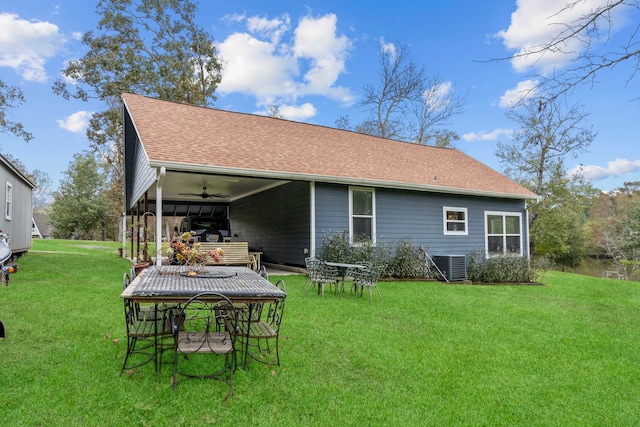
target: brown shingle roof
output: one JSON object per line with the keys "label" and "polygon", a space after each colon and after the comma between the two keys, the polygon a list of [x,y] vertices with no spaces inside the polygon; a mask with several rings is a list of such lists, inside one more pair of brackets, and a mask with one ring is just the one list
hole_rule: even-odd
{"label": "brown shingle roof", "polygon": [[354,132],[274,118],[187,105],[124,93],[123,98],[152,166],[171,163],[178,167],[209,167],[224,170],[251,171],[254,176],[265,176],[412,189],[518,198],[536,198],[533,193],[492,169],[458,150],[428,146],[384,139]]}

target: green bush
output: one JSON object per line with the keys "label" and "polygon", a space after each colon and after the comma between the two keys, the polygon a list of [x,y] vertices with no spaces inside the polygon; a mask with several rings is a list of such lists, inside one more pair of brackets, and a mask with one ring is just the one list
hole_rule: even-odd
{"label": "green bush", "polygon": [[546,260],[542,258],[534,262],[525,257],[510,255],[494,256],[487,258],[484,251],[470,253],[470,260],[467,267],[467,273],[468,279],[475,283],[524,283],[535,282],[542,272],[547,269]]}
{"label": "green bush", "polygon": [[426,254],[421,248],[413,246],[410,240],[403,240],[394,247],[382,241],[378,241],[375,246],[368,237],[356,237],[351,245],[348,231],[344,230],[340,232],[331,233],[324,236],[317,254],[318,258],[330,262],[345,262],[355,264],[369,263],[375,265],[381,265],[385,267],[383,275],[387,277],[408,278],[431,278],[434,276],[429,269],[426,260]]}
{"label": "green bush", "polygon": [[325,234],[323,237],[321,245],[317,253],[317,258],[329,262],[349,262],[351,257],[351,247],[348,230],[342,230],[344,231]]}
{"label": "green bush", "polygon": [[414,246],[410,240],[406,239],[399,242],[394,251],[395,255],[390,262],[387,273],[390,276],[398,278],[432,278],[433,274],[428,267],[426,252],[422,248]]}

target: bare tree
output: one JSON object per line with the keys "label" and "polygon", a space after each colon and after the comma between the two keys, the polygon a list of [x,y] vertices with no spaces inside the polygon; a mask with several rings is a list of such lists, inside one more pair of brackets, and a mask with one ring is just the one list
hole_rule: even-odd
{"label": "bare tree", "polygon": [[511,107],[506,114],[508,119],[516,124],[519,128],[514,134],[511,143],[499,142],[496,154],[505,168],[505,173],[526,186],[539,195],[544,195],[545,183],[549,181],[549,174],[568,156],[575,156],[587,150],[596,135],[586,121],[588,115],[581,104],[575,104],[565,110],[562,103],[556,98],[545,102],[539,99],[531,99]]}
{"label": "bare tree", "polygon": [[416,119],[417,130],[413,140],[422,144],[426,144],[433,139],[440,146],[449,146],[453,140],[459,139],[458,135],[454,132],[448,131],[434,130],[437,126],[445,124],[454,116],[463,113],[466,107],[466,94],[458,94],[452,91],[452,87],[451,83],[446,81],[440,76],[435,76],[424,81],[425,87],[420,97],[411,104],[412,111]]}
{"label": "bare tree", "polygon": [[280,110],[280,105],[276,104],[271,104],[267,106],[267,115],[268,117],[279,118],[283,119],[283,115]]}
{"label": "bare tree", "polygon": [[[608,0],[602,5],[592,7],[589,13],[584,14],[570,22],[552,22],[558,17],[587,2],[587,0],[574,0],[567,3],[548,19],[561,29],[551,40],[520,52],[515,55],[497,60],[509,60],[523,58],[538,59],[551,54],[566,54],[572,62],[570,66],[549,76],[539,76],[542,85],[546,86],[548,94],[555,97],[565,94],[577,86],[584,83],[594,84],[598,75],[604,70],[613,68],[622,63],[627,62],[631,64],[631,69],[627,84],[633,79],[640,68],[640,20],[638,16],[640,9],[640,0]],[[630,25],[621,45],[611,43],[615,20],[624,21],[625,17],[624,12],[631,14]],[[579,49],[575,48],[578,43]]]}
{"label": "bare tree", "polygon": [[[369,118],[355,128],[356,131],[391,139],[396,139],[426,144],[429,140],[434,138],[434,128],[445,124],[454,116],[463,112],[466,102],[466,96],[454,94],[450,83],[439,76],[428,78],[424,68],[411,59],[409,49],[406,43],[386,44],[382,43],[379,52],[378,82],[374,84],[366,84],[363,88],[363,99],[360,105],[370,114]],[[340,126],[348,126],[348,121],[340,120]]]}

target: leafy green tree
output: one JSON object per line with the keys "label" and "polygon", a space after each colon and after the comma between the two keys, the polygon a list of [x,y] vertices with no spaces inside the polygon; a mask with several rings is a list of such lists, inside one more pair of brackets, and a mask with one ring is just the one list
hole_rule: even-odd
{"label": "leafy green tree", "polygon": [[28,178],[36,187],[33,191],[32,196],[32,201],[33,211],[42,213],[46,211],[47,206],[51,201],[51,191],[50,187],[52,182],[47,173],[35,168],[32,172],[29,172],[24,164],[21,160],[17,159],[10,153],[1,153],[8,161]]}
{"label": "leafy green tree", "polygon": [[556,265],[562,268],[569,267],[577,267],[586,255],[588,214],[594,195],[597,191],[585,180],[579,175],[567,177],[563,169],[559,166],[546,186],[546,196],[532,209],[537,218],[531,229],[531,236],[535,241],[536,254],[544,254]]}
{"label": "leafy green tree", "polygon": [[[568,173],[564,167],[564,159],[569,156],[576,156],[587,149],[595,138],[595,134],[585,122],[588,115],[578,103],[565,110],[556,98],[546,102],[541,99],[532,99],[511,107],[506,116],[520,127],[515,133],[511,142],[499,142],[496,155],[500,160],[507,175],[542,197],[540,203],[531,205],[529,211],[529,225],[532,232],[530,247],[530,254],[536,254],[536,238],[548,234],[539,228],[547,225],[551,226],[556,222],[552,220],[542,222],[537,228],[535,224],[541,215],[555,213],[551,210],[560,203],[568,206],[572,203],[571,190],[572,181],[562,177]],[[580,193],[588,197],[593,191],[592,187],[577,185],[572,190],[583,189],[587,193]],[[583,240],[578,236],[562,239],[577,243]],[[575,227],[573,231],[578,232],[579,227]]]}
{"label": "leafy green tree", "polygon": [[[73,98],[85,101],[96,99],[102,102],[104,109],[93,114],[86,134],[92,146],[109,165],[108,178],[113,181],[110,188],[123,188],[122,93],[134,93],[177,102],[206,106],[215,101],[214,93],[221,79],[221,64],[217,56],[212,37],[194,22],[198,7],[190,0],[102,0],[97,3],[96,11],[101,17],[96,30],[85,32],[82,43],[88,47],[87,53],[81,58],[70,62],[62,72],[65,78],[55,81],[53,91],[67,99]],[[121,212],[123,204],[122,192],[112,192],[111,210]]]}
{"label": "leafy green tree", "polygon": [[636,271],[640,269],[640,182],[625,182],[622,187],[610,192],[602,193],[595,199],[590,212],[590,222],[591,234],[590,247],[591,253],[599,257],[613,260],[618,264],[619,270],[624,271],[628,278]]}
{"label": "leafy green tree", "polygon": [[26,131],[21,123],[13,121],[9,119],[9,112],[13,109],[18,107],[26,101],[23,92],[17,87],[9,86],[0,79],[0,133],[8,133],[21,138],[28,142],[33,138],[32,134]]}
{"label": "leafy green tree", "polygon": [[93,153],[85,152],[76,155],[65,173],[59,189],[54,195],[54,201],[51,206],[51,221],[54,228],[54,238],[100,239],[104,238],[104,228],[107,210],[107,200],[103,192],[105,188],[105,174]]}

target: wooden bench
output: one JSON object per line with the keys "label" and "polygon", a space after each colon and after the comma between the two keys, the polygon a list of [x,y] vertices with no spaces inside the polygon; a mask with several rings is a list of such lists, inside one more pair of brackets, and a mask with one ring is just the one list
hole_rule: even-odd
{"label": "wooden bench", "polygon": [[224,253],[219,263],[209,259],[207,261],[207,265],[243,265],[253,269],[255,272],[257,269],[257,258],[249,253],[247,242],[200,242],[200,251],[206,251],[218,248],[223,249]]}

